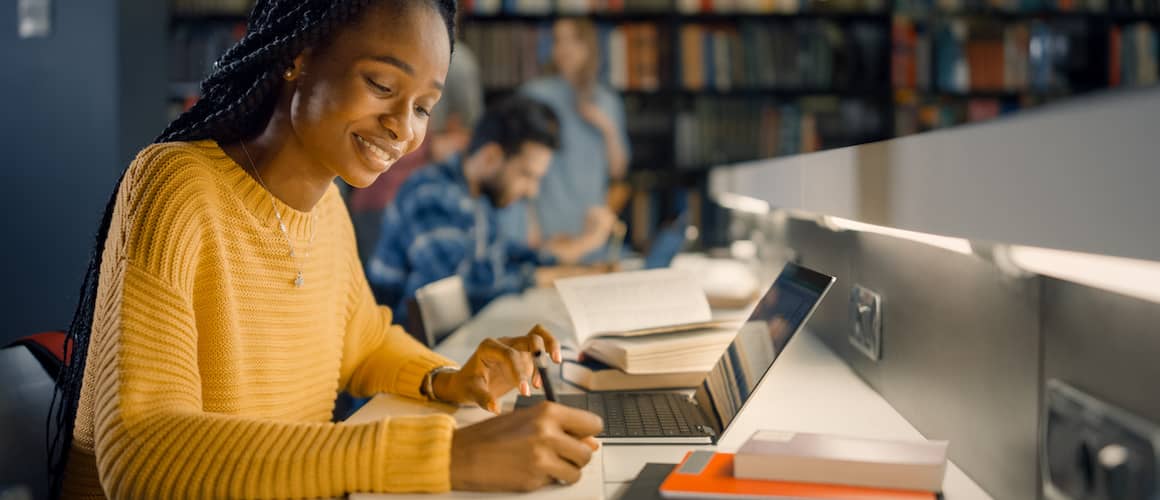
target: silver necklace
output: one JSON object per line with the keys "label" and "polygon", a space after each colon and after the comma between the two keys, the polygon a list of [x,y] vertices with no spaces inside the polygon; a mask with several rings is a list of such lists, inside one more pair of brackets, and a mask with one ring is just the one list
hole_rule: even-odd
{"label": "silver necklace", "polygon": [[[295,262],[297,269],[297,273],[293,283],[296,288],[300,288],[304,285],[303,269],[300,261],[298,260],[293,240],[289,235],[288,230],[272,193],[261,178],[257,168],[243,141],[240,143],[254,173],[255,178],[267,193],[274,211],[279,227],[287,242],[290,249],[289,255]],[[316,232],[316,226],[317,214],[311,214],[311,231],[307,249],[305,251],[305,257],[309,257],[309,248],[312,248]]]}

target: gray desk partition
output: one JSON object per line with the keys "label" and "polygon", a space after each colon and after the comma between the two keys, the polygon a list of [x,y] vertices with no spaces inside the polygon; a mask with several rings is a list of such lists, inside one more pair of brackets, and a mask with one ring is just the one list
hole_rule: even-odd
{"label": "gray desk partition", "polygon": [[1087,96],[1021,113],[1011,117],[860,146],[720,168],[711,175],[711,193],[729,192],[764,200],[777,207],[804,210],[922,232],[1111,255],[1160,260],[1160,231],[1155,231],[1155,215],[1160,213],[1160,87]]}

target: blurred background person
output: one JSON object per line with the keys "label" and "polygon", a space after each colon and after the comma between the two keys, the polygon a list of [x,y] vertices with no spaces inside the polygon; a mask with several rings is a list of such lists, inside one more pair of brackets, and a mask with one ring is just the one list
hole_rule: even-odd
{"label": "blurred background person", "polygon": [[521,292],[534,285],[548,283],[561,272],[548,266],[573,263],[603,243],[599,238],[591,246],[564,246],[556,251],[531,249],[524,241],[507,238],[498,228],[496,210],[536,195],[560,139],[558,119],[548,106],[526,98],[514,97],[489,109],[477,126],[465,155],[457,155],[415,173],[406,181],[385,213],[378,243],[365,271],[379,303],[394,306],[396,324],[408,324],[407,302],[422,287],[453,275],[461,276],[472,311],[477,311],[499,296]]}
{"label": "blurred background person", "polygon": [[[552,75],[526,83],[518,92],[549,105],[560,119],[561,144],[543,181],[539,196],[526,203],[515,204],[500,215],[504,232],[513,238],[527,241],[532,247],[552,250],[582,242],[588,245],[597,234],[606,238],[616,219],[615,215],[605,204],[610,181],[622,180],[626,175],[630,151],[621,96],[598,81],[601,58],[596,27],[590,20],[582,18],[562,18],[553,25]],[[601,256],[597,253],[586,256],[585,261],[593,261]]]}

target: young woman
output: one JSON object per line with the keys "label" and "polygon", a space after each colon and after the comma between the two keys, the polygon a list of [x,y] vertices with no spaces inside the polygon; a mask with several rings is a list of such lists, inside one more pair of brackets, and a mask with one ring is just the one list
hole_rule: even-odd
{"label": "young woman", "polygon": [[596,29],[591,21],[583,18],[562,18],[553,25],[552,76],[526,83],[520,93],[549,104],[559,117],[561,124],[561,145],[542,184],[540,196],[532,203],[530,212],[519,214],[519,207],[504,214],[502,223],[509,236],[526,239],[535,246],[545,245],[552,248],[582,241],[599,248],[606,242],[615,217],[605,206],[610,180],[620,180],[626,175],[629,152],[623,105],[618,94],[599,83],[600,54]]}
{"label": "young woman", "polygon": [[60,400],[53,410],[58,434],[50,445],[55,490],[71,498],[161,498],[332,497],[355,491],[531,490],[555,481],[574,482],[593,451],[601,423],[596,416],[552,404],[508,414],[457,431],[450,416],[397,417],[366,425],[338,425],[328,422],[337,390],[344,389],[361,396],[384,392],[460,404],[478,404],[497,412],[496,399],[517,386],[526,394],[537,384],[529,352],[547,350],[559,362],[559,344],[548,334],[485,341],[461,370],[420,345],[392,323],[390,311],[375,305],[358,259],[350,221],[333,181],[337,176],[354,186],[365,186],[423,141],[429,113],[439,100],[452,48],[453,0],[257,0],[246,36],[223,56],[204,85],[204,100],[169,126],[128,168],[107,208],[69,337],[72,359],[58,381]]}

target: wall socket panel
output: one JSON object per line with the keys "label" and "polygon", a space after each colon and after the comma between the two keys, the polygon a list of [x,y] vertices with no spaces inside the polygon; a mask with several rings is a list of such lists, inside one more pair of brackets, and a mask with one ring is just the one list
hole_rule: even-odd
{"label": "wall socket panel", "polygon": [[882,341],[882,324],[883,300],[880,294],[864,286],[856,284],[852,287],[849,305],[849,315],[851,322],[851,327],[848,334],[848,339],[851,344],[870,359],[876,362],[881,359]]}
{"label": "wall socket panel", "polygon": [[1041,425],[1040,460],[1044,496],[1049,500],[1160,500],[1160,426],[1104,402],[1056,379],[1048,381]]}

